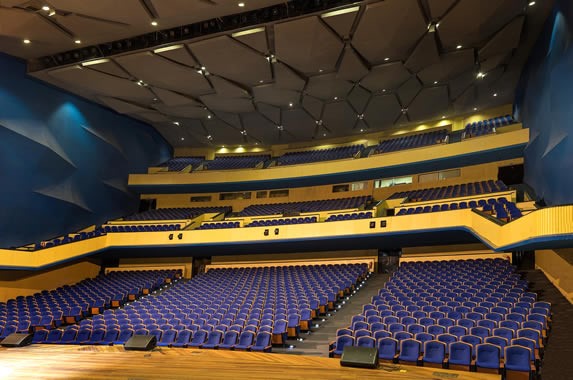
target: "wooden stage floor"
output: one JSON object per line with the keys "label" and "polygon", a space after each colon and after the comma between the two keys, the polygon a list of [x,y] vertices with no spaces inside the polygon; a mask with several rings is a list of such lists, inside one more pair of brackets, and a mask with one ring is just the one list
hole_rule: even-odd
{"label": "wooden stage floor", "polygon": [[338,359],[298,355],[239,352],[219,350],[180,349],[160,348],[148,352],[134,351],[126,351],[121,347],[31,345],[27,347],[17,348],[0,348],[0,379],[192,379],[298,379],[432,379],[487,380],[500,379],[501,376],[400,365],[384,365],[378,370],[341,367]]}

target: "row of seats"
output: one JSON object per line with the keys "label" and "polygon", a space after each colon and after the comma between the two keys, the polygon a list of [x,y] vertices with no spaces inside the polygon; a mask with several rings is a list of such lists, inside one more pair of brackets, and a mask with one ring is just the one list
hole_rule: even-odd
{"label": "row of seats", "polygon": [[162,220],[172,220],[191,219],[206,213],[224,213],[226,214],[232,211],[232,207],[228,206],[211,206],[209,207],[177,208],[162,208],[150,210],[134,214],[123,218],[123,220],[130,221]]}
{"label": "row of seats", "polygon": [[138,299],[119,309],[108,309],[90,319],[81,320],[73,327],[82,338],[75,337],[75,341],[85,342],[88,335],[90,344],[107,344],[134,334],[154,334],[162,341],[164,333],[170,337],[177,336],[183,331],[192,331],[193,341],[203,343],[206,336],[225,336],[227,332],[234,331],[240,335],[247,331],[256,335],[269,332],[273,344],[285,344],[287,338],[298,338],[300,331],[309,331],[311,320],[318,315],[334,309],[334,303],[342,296],[349,293],[355,283],[364,278],[367,272],[367,266],[355,264],[346,265],[322,265],[279,267],[212,269],[188,281],[176,281],[159,294]]}
{"label": "row of seats", "polygon": [[397,216],[446,211],[462,209],[473,209],[482,208],[484,212],[494,215],[499,219],[505,221],[515,220],[523,215],[515,203],[509,201],[505,198],[501,197],[496,200],[495,198],[486,199],[448,203],[414,207],[400,209],[396,214]]}
{"label": "row of seats", "polygon": [[335,147],[335,148],[311,150],[307,151],[291,152],[285,154],[277,159],[277,165],[283,166],[288,165],[294,165],[307,163],[327,161],[352,158],[359,152],[364,149],[364,145],[351,145],[353,146]]}
{"label": "row of seats", "polygon": [[58,327],[64,324],[74,324],[88,316],[100,314],[106,309],[120,306],[127,302],[150,292],[180,276],[180,272],[175,270],[146,270],[142,271],[115,271],[108,274],[85,280],[73,285],[67,285],[50,291],[46,290],[33,295],[9,300],[5,303],[0,303],[0,335],[2,339],[13,332],[24,332],[42,328],[49,329]]}
{"label": "row of seats", "polygon": [[398,151],[408,149],[416,148],[438,144],[441,144],[447,142],[448,133],[446,129],[435,131],[412,135],[381,141],[374,151],[374,154],[378,154]]}
{"label": "row of seats", "polygon": [[368,212],[348,213],[331,215],[324,221],[328,222],[337,221],[354,220],[372,218],[372,212],[370,211],[366,211]]}
{"label": "row of seats", "polygon": [[[527,367],[540,366],[539,360],[549,328],[551,304],[537,300],[537,294],[527,291],[527,282],[520,278],[508,261],[499,259],[468,260],[403,263],[371,303],[364,305],[362,313],[352,317],[350,327],[337,330],[337,340],[331,345],[331,356],[340,355],[345,345],[365,345],[376,347],[388,354],[380,354],[383,359],[398,361],[403,349],[421,354],[429,343],[434,351],[439,351],[446,355],[454,344],[463,343],[469,345],[469,360],[476,359],[478,369],[486,367],[485,360],[477,359],[480,350],[497,353],[488,359],[495,368],[501,368],[505,348],[517,345],[527,348]],[[435,363],[447,367],[447,355]],[[414,364],[425,363],[421,355],[419,360],[413,360]],[[468,361],[466,370],[471,367]]]}
{"label": "row of seats", "polygon": [[506,116],[501,116],[479,121],[478,122],[468,123],[465,127],[461,138],[467,138],[476,137],[489,134],[496,132],[496,128],[508,125],[515,123],[511,115],[504,115]]}
{"label": "row of seats", "polygon": [[67,329],[39,330],[34,333],[32,343],[37,344],[103,345],[123,345],[134,335],[151,335],[156,337],[157,345],[161,347],[169,347],[235,350],[239,351],[272,352],[272,334],[264,331],[256,333],[249,331],[238,332],[233,330],[225,332],[217,330],[210,331],[202,330],[195,332],[186,329],[178,330],[162,330],[158,329],[150,331],[145,329],[134,330],[130,328],[126,328],[119,330],[92,329],[70,325]]}
{"label": "row of seats", "polygon": [[239,216],[257,216],[264,215],[287,214],[311,212],[317,212],[333,210],[353,209],[362,207],[371,200],[371,196],[363,196],[359,197],[312,201],[290,202],[286,203],[264,204],[251,205],[242,210],[239,214]]}
{"label": "row of seats", "polygon": [[232,222],[228,221],[230,222],[215,222],[203,223],[198,229],[197,227],[198,230],[217,229],[236,228],[240,228],[240,222]]}
{"label": "row of seats", "polygon": [[284,225],[302,224],[311,223],[316,223],[318,219],[315,215],[311,217],[285,218],[270,219],[260,220],[256,220],[248,224],[247,227],[271,226]]}
{"label": "row of seats", "polygon": [[508,187],[500,180],[489,180],[484,181],[439,187],[405,191],[395,193],[388,198],[393,199],[407,198],[406,202],[430,201],[432,200],[443,199],[492,193],[506,191]]}
{"label": "row of seats", "polygon": [[203,166],[203,170],[229,170],[236,169],[255,168],[256,166],[269,160],[271,156],[265,155],[255,155],[253,156],[235,156],[237,157],[225,156],[215,157],[215,159],[211,161],[204,161]]}
{"label": "row of seats", "polygon": [[92,231],[84,231],[74,234],[69,234],[62,237],[57,238],[50,240],[46,240],[35,244],[34,247],[35,250],[41,250],[39,249],[49,248],[78,241],[89,239],[101,236],[106,233],[100,229],[97,228]]}
{"label": "row of seats", "polygon": [[176,231],[181,229],[182,225],[180,224],[141,224],[133,225],[118,224],[114,225],[106,225],[101,227],[101,231],[105,233],[131,232],[148,232],[171,231]]}
{"label": "row of seats", "polygon": [[202,157],[175,157],[158,166],[160,167],[167,167],[169,171],[180,171],[184,169],[189,166],[191,166],[193,170],[202,164],[205,159]]}

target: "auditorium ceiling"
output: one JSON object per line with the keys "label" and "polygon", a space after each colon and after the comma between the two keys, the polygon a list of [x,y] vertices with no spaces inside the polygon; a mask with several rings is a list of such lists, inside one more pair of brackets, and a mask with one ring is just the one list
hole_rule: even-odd
{"label": "auditorium ceiling", "polygon": [[[451,116],[512,102],[521,70],[549,12],[552,1],[534,2],[526,0],[385,0],[359,2],[317,13],[108,56],[101,59],[53,67],[31,72],[33,76],[109,107],[118,112],[150,123],[174,146],[245,146],[281,144],[363,134]],[[31,60],[46,56],[53,57],[77,47],[76,40],[87,46],[134,36],[161,28],[173,27],[271,5],[284,6],[284,2],[246,0],[240,9],[236,1],[212,0],[104,0],[92,1],[54,0],[47,2],[53,16],[46,15],[40,1],[0,0],[0,40],[2,51]]]}

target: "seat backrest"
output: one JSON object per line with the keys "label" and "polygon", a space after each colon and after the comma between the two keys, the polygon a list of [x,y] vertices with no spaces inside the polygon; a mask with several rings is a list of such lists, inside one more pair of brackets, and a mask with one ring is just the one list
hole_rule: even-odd
{"label": "seat backrest", "polygon": [[425,342],[424,343],[424,353],[423,360],[435,363],[440,363],[444,361],[447,350],[446,344],[442,342],[434,340],[430,340]]}
{"label": "seat backrest", "polygon": [[449,362],[453,364],[460,365],[470,365],[472,358],[472,347],[470,344],[463,342],[452,342],[449,347]]}
{"label": "seat backrest", "polygon": [[504,348],[505,352],[505,360],[504,364],[506,370],[515,371],[519,371],[530,372],[531,360],[530,360],[532,352],[529,348],[518,345],[512,345]]}
{"label": "seat backrest", "polygon": [[379,353],[379,357],[385,359],[392,359],[397,352],[398,346],[398,341],[393,338],[388,337],[379,339],[377,345]]}
{"label": "seat backrest", "polygon": [[420,342],[414,339],[405,339],[400,342],[400,350],[399,359],[409,361],[416,361],[420,354],[421,350],[421,346]]}
{"label": "seat backrest", "polygon": [[255,333],[251,331],[243,331],[240,336],[239,339],[239,344],[247,346],[253,344],[255,337]]}
{"label": "seat backrest", "polygon": [[483,343],[476,346],[476,366],[479,367],[494,369],[499,369],[500,365],[501,352],[500,347],[489,343]]}
{"label": "seat backrest", "polygon": [[270,333],[264,332],[259,332],[256,337],[254,346],[259,347],[265,347],[270,345],[272,335]]}
{"label": "seat backrest", "polygon": [[232,331],[227,331],[224,336],[223,343],[223,344],[232,345],[236,343],[239,335],[240,334],[236,331],[230,330]]}

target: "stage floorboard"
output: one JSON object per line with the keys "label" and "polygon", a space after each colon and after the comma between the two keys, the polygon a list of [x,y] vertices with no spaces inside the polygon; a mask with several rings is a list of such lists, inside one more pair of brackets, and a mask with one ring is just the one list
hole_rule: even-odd
{"label": "stage floorboard", "polygon": [[502,378],[497,375],[493,375],[401,365],[384,365],[378,370],[341,367],[338,359],[296,355],[241,352],[218,350],[181,349],[157,348],[153,351],[125,351],[122,346],[107,347],[91,346],[67,346],[33,345],[28,347],[14,348],[0,348],[0,379],[7,379],[187,379],[287,379],[424,379],[490,380]]}

